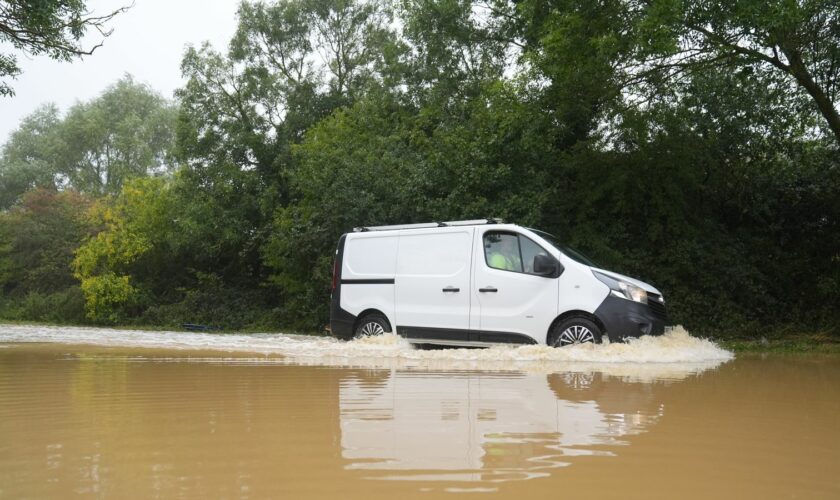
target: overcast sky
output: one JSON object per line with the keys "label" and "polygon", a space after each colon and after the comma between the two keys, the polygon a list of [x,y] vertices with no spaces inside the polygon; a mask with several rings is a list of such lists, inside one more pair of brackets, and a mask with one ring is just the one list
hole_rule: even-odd
{"label": "overcast sky", "polygon": [[[112,20],[113,33],[93,55],[73,62],[56,62],[46,57],[28,58],[18,55],[23,74],[11,82],[16,94],[12,97],[0,97],[0,144],[5,142],[9,133],[16,128],[20,120],[42,103],[54,102],[64,111],[78,100],[88,100],[100,94],[104,89],[127,73],[132,74],[138,81],[146,83],[167,97],[172,97],[173,91],[181,85],[180,60],[187,44],[197,45],[206,40],[212,43],[217,49],[226,50],[227,44],[236,28],[236,11],[240,0],[135,0],[134,7]],[[132,0],[88,0],[88,6],[97,14],[111,11],[122,5],[130,4]]]}

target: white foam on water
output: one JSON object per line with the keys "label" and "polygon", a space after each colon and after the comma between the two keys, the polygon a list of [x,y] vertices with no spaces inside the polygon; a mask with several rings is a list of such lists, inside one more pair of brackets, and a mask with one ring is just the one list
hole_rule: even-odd
{"label": "white foam on water", "polygon": [[690,363],[723,362],[734,358],[733,354],[708,340],[694,337],[680,326],[669,329],[665,335],[628,340],[626,343],[586,344],[557,348],[542,345],[498,346],[485,349],[445,349],[435,350],[417,349],[401,337],[391,334],[346,342],[327,337],[284,334],[280,333],[230,334],[162,331],[127,330],[99,328],[21,325],[0,325],[0,343],[18,343],[39,342],[137,348],[160,348],[180,350],[213,350],[231,352],[274,354],[292,358],[344,358],[354,360],[364,358],[430,361],[434,360],[515,363],[520,362],[563,363],[578,362],[587,363]]}

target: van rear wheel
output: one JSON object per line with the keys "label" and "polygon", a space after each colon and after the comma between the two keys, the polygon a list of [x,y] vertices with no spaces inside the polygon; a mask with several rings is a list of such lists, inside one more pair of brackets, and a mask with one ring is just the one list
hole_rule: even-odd
{"label": "van rear wheel", "polygon": [[564,347],[570,345],[590,343],[601,343],[602,337],[602,331],[595,322],[583,317],[571,317],[556,324],[552,329],[548,344],[554,347]]}
{"label": "van rear wheel", "polygon": [[354,332],[354,338],[360,338],[368,336],[377,336],[391,331],[387,318],[379,314],[367,314],[358,323]]}

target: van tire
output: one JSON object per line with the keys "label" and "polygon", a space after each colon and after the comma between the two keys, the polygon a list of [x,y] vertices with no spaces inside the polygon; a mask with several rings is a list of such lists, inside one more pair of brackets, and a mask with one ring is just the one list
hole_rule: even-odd
{"label": "van tire", "polygon": [[579,316],[574,316],[565,319],[555,324],[551,330],[548,341],[548,345],[554,347],[563,347],[570,345],[585,343],[601,343],[603,333],[597,324],[589,319]]}
{"label": "van tire", "polygon": [[383,315],[376,313],[372,313],[364,316],[359,320],[354,331],[353,338],[357,339],[366,336],[373,336],[391,332],[391,328],[387,319]]}

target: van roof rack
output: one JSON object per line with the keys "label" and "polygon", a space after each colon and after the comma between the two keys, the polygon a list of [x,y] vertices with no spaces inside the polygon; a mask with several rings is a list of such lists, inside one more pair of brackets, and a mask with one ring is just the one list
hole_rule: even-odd
{"label": "van roof rack", "polygon": [[501,224],[505,222],[500,218],[486,218],[482,219],[453,221],[421,223],[396,225],[372,226],[355,227],[352,232],[384,231],[410,229],[423,229],[439,227],[465,226],[491,224]]}

